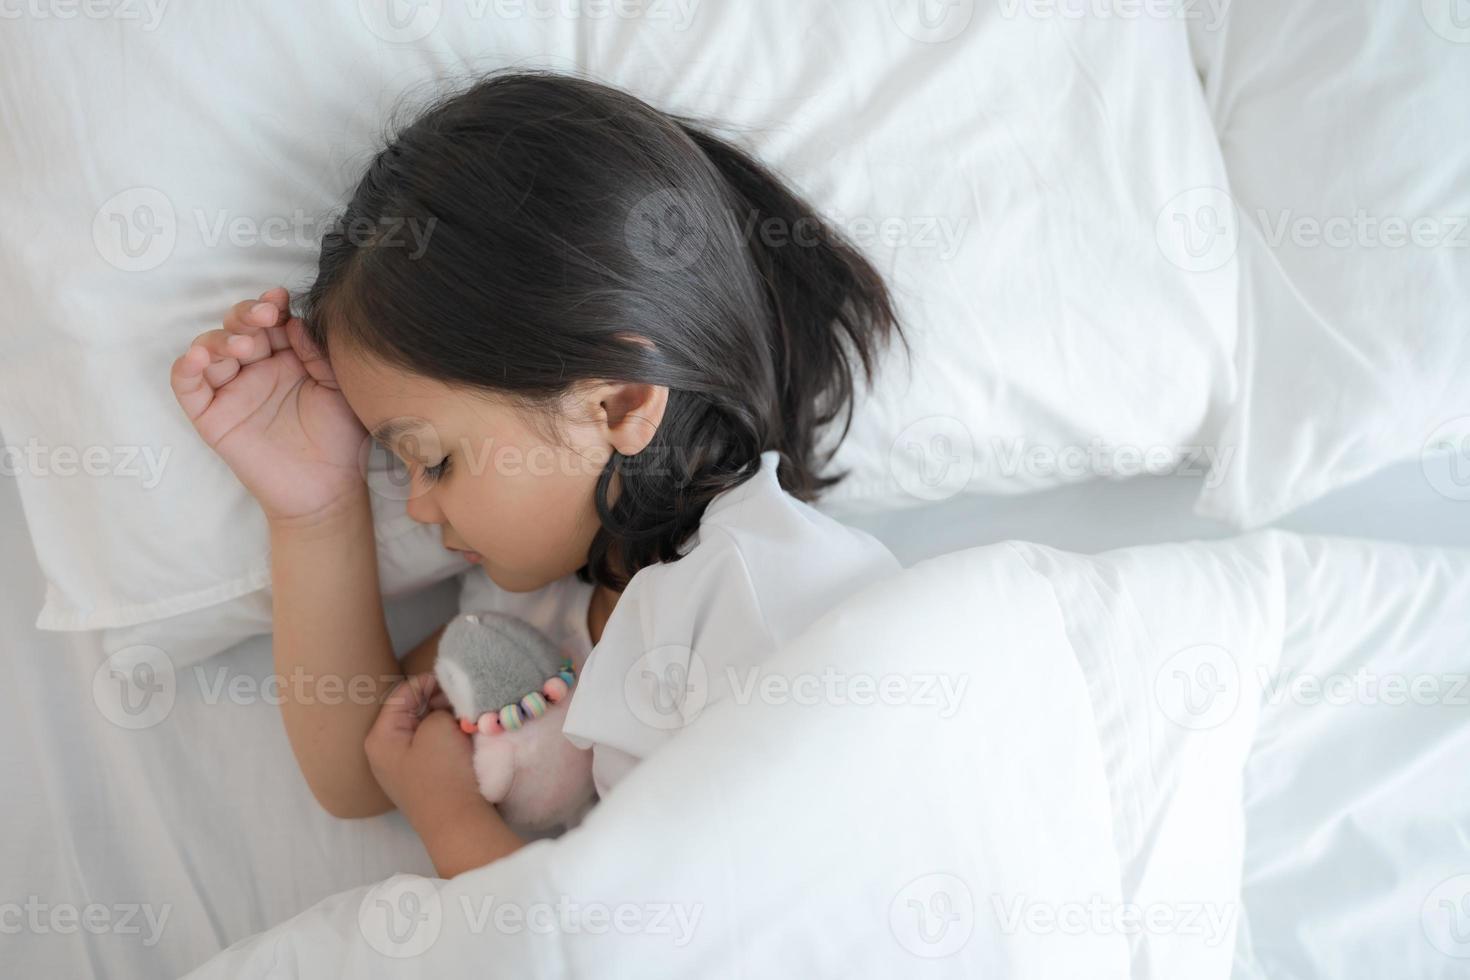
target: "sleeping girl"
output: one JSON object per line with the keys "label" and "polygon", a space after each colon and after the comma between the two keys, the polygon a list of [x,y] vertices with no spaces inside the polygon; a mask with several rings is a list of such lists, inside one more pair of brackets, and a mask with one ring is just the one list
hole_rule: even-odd
{"label": "sleeping girl", "polygon": [[[370,436],[401,458],[413,480],[407,512],[480,568],[499,596],[573,596],[582,644],[572,652],[565,713],[525,719],[590,752],[596,794],[605,798],[633,768],[698,717],[686,698],[697,680],[700,709],[730,696],[733,684],[843,597],[899,568],[875,539],[826,517],[810,504],[843,475],[822,472],[847,428],[860,382],[871,382],[884,345],[904,339],[883,280],[866,259],[767,167],[697,124],[661,112],[625,92],[567,75],[520,71],[495,74],[426,108],[375,156],[321,249],[318,277],[296,306],[282,287],[236,305],[173,363],[171,387],[197,431],[254,495],[270,524],[275,669],[283,675],[374,679],[376,698],[285,698],[281,712],[290,744],[309,789],[327,812],[346,819],[401,809],[443,878],[492,862],[524,842],[475,785],[470,739],[432,675],[439,633],[399,661],[389,643],[379,591],[370,498],[360,462]],[[411,222],[428,233],[421,243],[392,233]]]}

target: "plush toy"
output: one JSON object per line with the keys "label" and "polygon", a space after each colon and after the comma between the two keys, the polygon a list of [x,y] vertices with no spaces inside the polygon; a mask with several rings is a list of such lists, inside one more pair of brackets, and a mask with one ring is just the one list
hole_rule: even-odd
{"label": "plush toy", "polygon": [[591,771],[591,751],[578,749],[561,734],[575,676],[573,665],[546,635],[522,620],[506,614],[487,612],[461,615],[447,626],[439,643],[434,673],[464,731],[474,734],[473,764],[480,791],[515,829],[535,833],[551,831],[576,823],[595,799]]}

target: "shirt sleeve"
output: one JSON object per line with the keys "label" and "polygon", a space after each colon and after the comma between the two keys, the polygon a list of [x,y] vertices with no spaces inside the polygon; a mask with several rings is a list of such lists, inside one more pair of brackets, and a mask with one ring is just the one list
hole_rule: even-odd
{"label": "shirt sleeve", "polygon": [[636,575],[622,595],[576,686],[562,731],[575,745],[594,749],[593,775],[600,796],[610,790],[632,767],[693,723],[707,706],[750,686],[750,675],[775,649],[743,558],[737,546],[723,534],[711,535],[712,547],[696,549],[677,562],[649,566]]}

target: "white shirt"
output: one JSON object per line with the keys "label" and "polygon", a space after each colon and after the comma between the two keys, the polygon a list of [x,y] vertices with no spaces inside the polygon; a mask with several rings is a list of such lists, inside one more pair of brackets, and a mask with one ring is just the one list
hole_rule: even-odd
{"label": "white shirt", "polygon": [[501,591],[481,570],[468,575],[461,597],[462,611],[493,609],[515,614],[548,633],[581,668],[562,731],[576,746],[593,749],[593,774],[598,796],[605,796],[628,771],[688,725],[709,705],[748,685],[749,672],[836,604],[871,583],[901,570],[892,553],[871,535],[841,523],[781,490],[777,477],[779,452],[762,452],[760,471],[744,483],[713,497],[677,561],[646,566],[631,578],[593,648],[585,621],[593,587],[570,575],[532,593]]}

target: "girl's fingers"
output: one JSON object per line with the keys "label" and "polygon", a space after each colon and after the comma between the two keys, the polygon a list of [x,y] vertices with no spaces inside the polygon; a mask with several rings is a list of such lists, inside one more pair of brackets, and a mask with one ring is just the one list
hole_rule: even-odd
{"label": "girl's fingers", "polygon": [[[284,347],[284,330],[280,328],[270,328],[264,331],[247,334],[233,334],[230,351],[243,364],[250,364],[268,357],[277,349],[275,338],[278,334]],[[248,343],[239,343],[243,340]]]}
{"label": "girl's fingers", "polygon": [[192,342],[193,346],[201,347],[210,353],[212,359],[241,359],[247,357],[259,349],[255,338],[231,332],[225,329],[216,329],[199,334]]}
{"label": "girl's fingers", "polygon": [[[209,351],[212,357],[221,360],[232,360],[238,362],[228,371],[231,378],[237,373],[239,366],[253,363],[270,356],[273,351],[266,332],[238,333],[222,328],[200,334],[193,342]],[[227,380],[217,371],[211,373],[210,381],[217,387]]]}
{"label": "girl's fingers", "polygon": [[223,322],[223,328],[230,332],[248,336],[263,334],[267,338],[269,346],[263,349],[267,352],[284,349],[290,345],[284,328],[289,316],[289,294],[282,286],[264,292],[259,299],[243,301],[234,305],[228,312]]}
{"label": "girl's fingers", "polygon": [[416,706],[416,695],[411,678],[399,682],[389,691],[369,732],[368,740],[396,740],[409,737],[418,724],[420,716]]}
{"label": "girl's fingers", "polygon": [[214,360],[205,368],[204,375],[206,382],[217,391],[236,377],[241,369],[241,363],[238,359],[232,357],[219,360]]}
{"label": "girl's fingers", "polygon": [[[238,302],[228,311],[220,328],[202,333],[193,342],[189,352],[176,361],[171,375],[176,394],[191,419],[198,417],[212,400],[214,391],[227,384],[238,375],[242,367],[267,358],[275,352],[292,346],[286,325],[289,318],[289,293],[281,286],[264,292],[260,299]],[[329,367],[317,367],[312,374],[323,373],[330,379]]]}
{"label": "girl's fingers", "polygon": [[407,679],[409,684],[415,688],[419,713],[423,714],[429,710],[434,696],[441,693],[435,673],[427,672],[413,675]]}
{"label": "girl's fingers", "polygon": [[325,386],[335,389],[338,387],[333,370],[327,357],[314,345],[306,334],[304,322],[298,317],[292,317],[286,324],[286,331],[289,343],[296,355],[313,379]]}
{"label": "girl's fingers", "polygon": [[270,349],[272,352],[290,348],[290,344],[287,336],[287,332],[284,326],[271,327],[267,329],[266,333]]}
{"label": "girl's fingers", "polygon": [[238,374],[240,366],[237,358],[254,345],[250,338],[233,335],[221,329],[206,332],[195,338],[191,345],[191,350],[202,349],[208,353],[210,362],[203,367],[203,380],[213,389],[217,389],[231,380]]}
{"label": "girl's fingers", "polygon": [[436,678],[432,673],[422,673],[409,676],[392,690],[384,701],[382,712],[409,717],[416,720],[429,710],[429,702],[438,690]]}
{"label": "girl's fingers", "polygon": [[205,371],[211,361],[208,351],[201,347],[191,346],[185,353],[174,361],[170,376],[171,386],[182,409],[191,421],[196,420],[206,410],[213,399],[214,391],[205,378]]}
{"label": "girl's fingers", "polygon": [[271,303],[283,314],[285,318],[289,318],[289,293],[284,287],[278,286],[270,289],[261,294],[260,301]]}
{"label": "girl's fingers", "polygon": [[[267,303],[279,310],[279,315],[276,319],[275,325],[265,330],[270,339],[270,350],[282,351],[291,346],[291,342],[285,334],[285,322],[291,319],[291,294],[282,287],[276,287],[260,293],[260,302]],[[260,310],[260,319],[264,319],[269,314],[264,310]]]}
{"label": "girl's fingers", "polygon": [[426,716],[414,735],[414,743],[426,742],[433,749],[445,751],[454,751],[457,745],[460,751],[468,751],[470,747],[467,733],[462,730],[453,714],[447,711],[432,711]]}
{"label": "girl's fingers", "polygon": [[279,325],[284,322],[285,315],[275,304],[261,300],[247,300],[235,304],[227,313],[222,326],[227,330],[238,333],[253,333]]}

